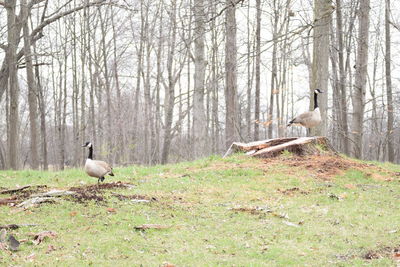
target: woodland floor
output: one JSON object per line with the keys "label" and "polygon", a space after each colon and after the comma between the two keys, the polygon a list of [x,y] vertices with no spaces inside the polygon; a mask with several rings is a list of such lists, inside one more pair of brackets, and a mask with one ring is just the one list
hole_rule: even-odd
{"label": "woodland floor", "polygon": [[[400,165],[357,161],[349,158],[327,155],[297,157],[285,152],[281,157],[270,159],[257,159],[237,155],[224,159],[212,157],[197,161],[164,166],[115,168],[115,177],[107,177],[104,183],[98,186],[97,180],[86,176],[82,170],[71,169],[63,172],[13,171],[0,171],[0,227],[7,228],[7,235],[11,234],[21,243],[17,251],[12,251],[0,245],[0,266],[33,266],[40,265],[65,266],[296,266],[400,266]],[[22,208],[17,205],[34,196],[55,189],[72,191],[73,195],[52,198],[36,206]],[[28,186],[24,189],[13,192],[8,190]]]}

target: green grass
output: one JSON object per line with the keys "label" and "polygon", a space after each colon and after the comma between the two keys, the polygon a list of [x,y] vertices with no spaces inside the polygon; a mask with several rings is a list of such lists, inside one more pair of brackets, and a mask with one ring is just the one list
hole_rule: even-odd
{"label": "green grass", "polygon": [[[387,247],[400,248],[400,215],[398,211],[400,202],[400,187],[399,178],[393,174],[400,171],[400,165],[372,163],[380,168],[364,169],[349,169],[327,181],[318,178],[305,169],[291,170],[285,163],[269,165],[262,161],[240,155],[223,159],[215,157],[173,165],[146,167],[135,166],[115,169],[116,176],[106,178],[106,182],[121,181],[135,184],[134,189],[116,189],[105,191],[106,202],[90,202],[81,204],[62,198],[55,204],[44,204],[28,210],[19,210],[14,207],[0,206],[0,224],[39,224],[33,227],[23,227],[12,232],[18,240],[31,238],[28,234],[48,230],[57,232],[57,238],[47,239],[37,246],[29,242],[22,243],[19,252],[0,251],[0,265],[13,266],[159,266],[166,262],[181,266],[397,266],[389,253],[379,253]],[[5,188],[27,185],[47,185],[51,188],[65,188],[97,183],[97,179],[89,178],[82,170],[73,169],[60,172],[24,171],[0,171],[1,186]],[[158,198],[154,203],[140,204],[119,200],[110,193],[129,195],[138,194]],[[168,225],[169,229],[138,231],[133,228],[144,223]],[[265,207],[271,211],[254,213],[235,211],[237,207]],[[371,251],[382,255],[377,259],[367,260],[362,256]],[[281,191],[296,188],[291,194],[285,194]],[[377,179],[371,173],[392,180]],[[56,250],[46,253],[49,246],[53,246]],[[106,208],[114,208],[116,212],[109,212]]]}

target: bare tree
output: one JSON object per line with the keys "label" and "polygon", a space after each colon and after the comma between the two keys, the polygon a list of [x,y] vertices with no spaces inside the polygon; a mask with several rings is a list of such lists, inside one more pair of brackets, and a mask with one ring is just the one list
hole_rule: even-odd
{"label": "bare tree", "polygon": [[[314,22],[313,45],[312,77],[311,83],[311,97],[315,91],[314,90],[318,88],[325,92],[325,94],[321,94],[320,101],[320,107],[322,122],[320,126],[311,131],[313,135],[326,135],[327,119],[327,107],[328,103],[327,99],[328,92],[329,64],[329,35],[331,19],[331,15],[333,10],[331,1],[321,0],[314,0]],[[311,108],[314,104],[314,98],[310,97]]]}
{"label": "bare tree", "polygon": [[254,134],[254,140],[258,140],[259,138],[259,123],[258,123],[260,119],[260,95],[261,77],[260,73],[261,57],[261,0],[256,0],[256,37],[255,66],[255,95],[254,100],[255,98],[255,112],[254,110],[255,115]]}
{"label": "bare tree", "polygon": [[194,57],[195,61],[194,87],[193,104],[193,114],[194,144],[195,158],[204,155],[207,137],[206,124],[206,117],[204,107],[204,103],[205,83],[204,85],[206,63],[204,58],[205,54],[205,4],[204,0],[194,0],[194,20],[195,26],[194,33],[195,53]]}
{"label": "bare tree", "polygon": [[365,104],[365,90],[367,78],[368,49],[369,35],[369,22],[370,0],[360,0],[360,3],[358,15],[359,26],[358,31],[358,40],[356,64],[355,81],[354,89],[352,98],[353,106],[352,122],[351,127],[353,143],[352,146],[352,155],[358,158],[362,158],[362,152],[363,124]]}
{"label": "bare tree", "polygon": [[18,27],[16,11],[16,0],[9,0],[6,6],[7,14],[7,36],[8,46],[6,55],[8,71],[8,85],[10,106],[9,111],[9,131],[7,136],[8,144],[8,166],[13,169],[18,169],[18,157],[19,151],[18,147],[19,139],[19,134],[18,130],[19,126],[19,89],[17,71],[17,47],[19,40],[20,27]]}
{"label": "bare tree", "polygon": [[387,115],[388,113],[387,122],[387,137],[388,155],[388,159],[390,162],[394,162],[393,132],[394,112],[393,99],[392,88],[391,65],[391,44],[390,21],[390,13],[391,9],[390,4],[391,4],[390,0],[386,0],[385,3],[385,64],[386,82],[387,104]]}
{"label": "bare tree", "polygon": [[172,3],[170,13],[170,21],[171,25],[168,43],[167,70],[168,75],[167,82],[166,91],[165,110],[165,122],[163,144],[161,160],[161,163],[167,163],[168,160],[170,147],[172,139],[172,132],[173,116],[175,101],[175,85],[177,80],[177,76],[174,72],[174,58],[177,33],[177,11],[176,0],[173,0]]}
{"label": "bare tree", "polygon": [[225,101],[226,105],[225,132],[225,143],[227,148],[234,142],[239,140],[239,116],[238,111],[237,88],[237,62],[236,55],[237,57],[236,34],[236,5],[230,0],[226,0],[225,29],[226,40],[225,43]]}

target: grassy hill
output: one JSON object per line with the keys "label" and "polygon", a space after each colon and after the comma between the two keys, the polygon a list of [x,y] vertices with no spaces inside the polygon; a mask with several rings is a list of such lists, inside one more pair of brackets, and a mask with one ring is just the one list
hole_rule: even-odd
{"label": "grassy hill", "polygon": [[[8,231],[21,241],[19,251],[0,250],[0,265],[103,266],[177,266],[365,266],[396,266],[400,257],[400,166],[396,165],[356,161],[351,159],[325,155],[300,158],[285,153],[280,158],[263,160],[236,155],[226,159],[212,157],[197,161],[164,166],[115,168],[115,177],[107,177],[103,186],[97,188],[97,180],[86,176],[83,170],[68,170],[63,172],[13,171],[0,172],[1,190],[27,185],[47,185],[47,188],[32,187],[17,193],[0,195],[1,199],[15,199],[17,204],[38,192],[45,192],[55,188],[74,190],[79,195],[58,198],[53,202],[26,209],[4,205],[0,205],[0,224],[35,224]],[[52,231],[57,235],[45,238],[38,246],[33,243],[33,235],[44,231]],[[157,224],[163,229],[134,229],[145,224]]]}

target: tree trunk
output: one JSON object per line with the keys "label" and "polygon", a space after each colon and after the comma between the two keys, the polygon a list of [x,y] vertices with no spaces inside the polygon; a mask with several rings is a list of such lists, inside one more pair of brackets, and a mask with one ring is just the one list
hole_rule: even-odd
{"label": "tree trunk", "polygon": [[34,170],[39,168],[38,141],[38,132],[37,119],[38,115],[37,92],[37,88],[33,70],[32,55],[30,38],[29,34],[28,19],[30,15],[30,12],[27,5],[26,0],[21,0],[21,5],[23,20],[23,31],[24,49],[26,68],[27,75],[28,97],[29,110],[30,132],[30,148],[31,166]]}
{"label": "tree trunk", "polygon": [[226,37],[225,46],[225,94],[226,111],[225,126],[225,131],[226,147],[228,147],[234,142],[239,140],[239,119],[237,97],[237,65],[236,28],[236,7],[233,5],[231,0],[226,0],[227,7],[225,17],[225,33]]}
{"label": "tree trunk", "polygon": [[[162,70],[161,65],[162,57],[163,37],[162,39],[163,33],[163,12],[161,11],[161,14],[159,18],[159,22],[160,26],[158,34],[158,40],[156,56],[156,68],[157,74],[156,79],[155,98],[155,131],[154,142],[154,149],[155,159],[152,163],[159,163],[161,158],[160,153],[161,144],[160,146],[161,134],[161,123],[162,125],[161,111],[160,90]],[[160,11],[163,10],[163,4],[161,1],[160,6]]]}
{"label": "tree trunk", "polygon": [[252,48],[251,34],[250,11],[250,5],[248,5],[247,8],[247,60],[246,58],[247,64],[247,90],[246,94],[247,98],[245,119],[246,129],[246,140],[249,141],[251,140],[251,129],[252,123],[251,119],[252,97],[252,87],[254,68],[254,63],[253,65],[254,60],[252,60],[252,52],[251,48]]}
{"label": "tree trunk", "polygon": [[387,99],[387,115],[388,113],[387,122],[387,133],[388,159],[390,162],[394,162],[393,132],[394,111],[393,102],[392,88],[391,67],[391,46],[390,23],[390,13],[391,9],[390,4],[390,0],[386,0],[385,7],[385,51],[386,49],[385,58],[386,85]]}
{"label": "tree trunk", "polygon": [[169,152],[172,139],[172,132],[171,132],[175,99],[175,86],[176,80],[174,76],[173,69],[174,58],[176,41],[177,28],[176,15],[177,11],[176,4],[176,0],[173,0],[172,3],[170,15],[171,23],[171,32],[169,38],[168,50],[167,67],[168,76],[167,95],[165,102],[166,111],[165,112],[165,123],[162,153],[161,159],[161,163],[164,164],[168,162]]}
{"label": "tree trunk", "polygon": [[352,99],[353,105],[353,115],[351,128],[353,141],[352,148],[352,155],[357,158],[362,158],[363,146],[362,148],[363,130],[363,125],[365,102],[365,90],[367,79],[368,55],[369,29],[369,20],[370,0],[361,0],[358,14],[359,18],[358,42],[356,62],[355,83]]}
{"label": "tree trunk", "polygon": [[258,140],[259,138],[259,131],[260,109],[260,86],[261,78],[260,74],[261,56],[261,0],[256,0],[256,38],[255,71],[255,108],[254,106],[255,111],[255,115],[254,134],[254,140]]}
{"label": "tree trunk", "polygon": [[273,23],[272,21],[273,27],[273,31],[272,36],[273,40],[272,61],[271,71],[270,92],[270,99],[268,111],[268,118],[266,124],[267,122],[268,127],[267,132],[268,130],[268,138],[272,138],[273,136],[273,124],[274,116],[273,118],[274,104],[274,95],[276,92],[277,88],[277,48],[278,42],[277,38],[278,30],[279,15],[279,11],[276,6],[277,4],[276,0],[274,0],[273,3]]}
{"label": "tree trunk", "polygon": [[319,126],[311,130],[311,135],[326,135],[327,121],[328,88],[329,70],[329,37],[331,18],[331,14],[333,10],[331,0],[314,0],[314,22],[313,45],[312,78],[310,92],[310,108],[314,107],[314,97],[313,99],[314,90],[318,88],[326,93],[320,95],[320,107],[322,122]]}
{"label": "tree trunk", "polygon": [[117,152],[115,161],[119,163],[125,162],[126,148],[124,145],[124,134],[125,128],[123,127],[122,108],[121,88],[118,68],[117,45],[117,33],[115,19],[116,14],[114,13],[114,9],[111,9],[111,20],[113,44],[113,62],[114,60],[113,69],[115,86],[117,97],[117,101],[118,107],[116,110],[117,122],[117,126],[119,129],[117,136],[116,144]]}
{"label": "tree trunk", "polygon": [[[220,134],[219,123],[219,116],[218,118],[219,110],[219,96],[218,87],[219,83],[218,78],[218,56],[217,58],[219,48],[217,35],[216,24],[215,19],[211,23],[211,40],[212,44],[211,59],[211,72],[212,94],[212,153],[218,153],[220,145],[219,138]],[[216,4],[213,0],[211,9],[212,7],[211,13],[214,18],[216,11]]]}
{"label": "tree trunk", "polygon": [[10,106],[9,111],[9,134],[7,139],[8,141],[8,166],[13,169],[18,169],[18,163],[19,123],[19,91],[18,80],[17,71],[18,73],[17,64],[17,55],[16,55],[19,36],[17,30],[16,2],[15,0],[9,0],[6,7],[7,13],[7,36],[8,46],[6,58],[7,58],[8,72],[8,82]]}
{"label": "tree trunk", "polygon": [[107,154],[107,158],[109,163],[112,164],[112,160],[113,160],[111,156],[112,154],[111,152],[113,148],[112,139],[112,132],[115,130],[112,128],[111,107],[111,87],[109,73],[108,69],[107,54],[106,41],[105,41],[107,33],[106,30],[105,26],[107,22],[106,23],[107,14],[104,15],[104,19],[103,17],[102,19],[101,12],[99,12],[100,16],[102,37],[101,39],[102,51],[103,62],[104,74],[106,94],[106,107],[107,129],[107,150],[108,148]]}
{"label": "tree trunk", "polygon": [[[36,64],[35,69],[36,82],[38,91],[38,96],[39,96],[38,100],[40,115],[40,127],[41,141],[42,169],[44,170],[48,170],[48,159],[47,140],[46,119],[46,104],[45,102],[43,88],[41,84],[40,73],[38,64]],[[37,57],[36,55],[35,57],[36,63],[38,62]],[[36,50],[34,45],[34,54],[36,54]]]}
{"label": "tree trunk", "polygon": [[204,107],[204,85],[206,64],[204,59],[205,51],[205,5],[204,0],[194,0],[194,7],[195,31],[194,29],[195,58],[194,65],[195,63],[194,84],[193,107],[193,113],[194,145],[195,159],[205,155],[207,133],[206,130],[206,119]]}
{"label": "tree trunk", "polygon": [[347,112],[347,93],[346,88],[347,82],[346,77],[344,57],[344,44],[343,39],[344,31],[342,17],[342,11],[341,0],[336,0],[336,31],[338,46],[337,48],[338,52],[338,58],[339,80],[338,84],[339,88],[338,94],[339,98],[339,112],[338,116],[339,122],[339,128],[341,139],[341,143],[343,147],[343,152],[348,155],[349,153],[349,140]]}
{"label": "tree trunk", "polygon": [[143,59],[144,41],[145,43],[144,36],[145,32],[144,31],[144,8],[145,6],[143,2],[141,2],[140,7],[141,17],[140,36],[139,47],[137,53],[138,57],[137,60],[136,83],[136,87],[134,95],[134,101],[133,124],[133,139],[132,137],[134,147],[134,151],[133,160],[137,160],[137,147],[139,142],[138,137],[138,132],[139,128],[138,127],[139,105],[140,90],[141,82],[141,74],[143,66]]}

